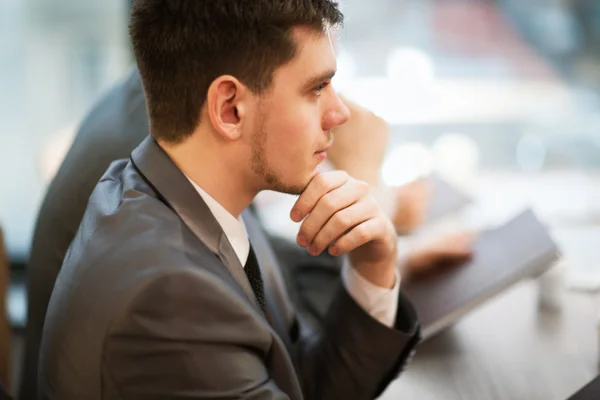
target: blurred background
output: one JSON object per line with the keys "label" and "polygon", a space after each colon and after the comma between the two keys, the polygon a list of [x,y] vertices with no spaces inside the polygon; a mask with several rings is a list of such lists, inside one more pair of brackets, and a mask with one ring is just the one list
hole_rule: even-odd
{"label": "blurred background", "polygon": [[[392,127],[391,141],[382,173],[385,182],[395,186],[436,170],[457,185],[477,192],[478,199],[493,212],[507,213],[524,203],[532,204],[548,224],[565,227],[600,225],[600,0],[342,0],[342,8],[346,16],[345,30],[339,33],[339,71],[334,83],[339,91],[385,118]],[[1,0],[0,5],[0,217],[15,282],[19,282],[28,254],[37,211],[48,182],[57,168],[77,126],[92,104],[131,68],[133,61],[127,35],[128,0]],[[23,291],[12,291],[11,316],[17,325],[24,323]]]}

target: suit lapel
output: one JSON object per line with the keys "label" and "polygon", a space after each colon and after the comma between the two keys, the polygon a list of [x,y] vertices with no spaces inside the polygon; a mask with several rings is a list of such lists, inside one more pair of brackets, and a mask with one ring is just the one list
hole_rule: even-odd
{"label": "suit lapel", "polygon": [[148,182],[158,194],[178,215],[187,226],[212,252],[218,256],[255,308],[260,309],[242,266],[223,230],[202,198],[188,180],[151,136],[148,136],[132,153],[131,158],[133,165]]}

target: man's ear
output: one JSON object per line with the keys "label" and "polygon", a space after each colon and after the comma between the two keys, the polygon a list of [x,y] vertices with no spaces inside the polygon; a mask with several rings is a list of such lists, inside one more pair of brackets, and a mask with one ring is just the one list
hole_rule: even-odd
{"label": "man's ear", "polygon": [[246,103],[249,99],[247,87],[234,77],[229,75],[223,75],[214,80],[208,89],[206,102],[208,115],[215,130],[225,138],[229,140],[236,140],[240,138],[242,133],[242,125],[245,117]]}

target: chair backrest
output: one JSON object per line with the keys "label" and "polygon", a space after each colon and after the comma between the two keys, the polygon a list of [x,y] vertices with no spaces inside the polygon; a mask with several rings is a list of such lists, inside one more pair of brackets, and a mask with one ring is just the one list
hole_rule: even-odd
{"label": "chair backrest", "polygon": [[11,377],[10,368],[10,361],[12,357],[12,339],[11,328],[8,316],[7,299],[9,285],[10,275],[9,263],[2,230],[0,226],[0,386],[10,390],[10,381]]}
{"label": "chair backrest", "polygon": [[11,400],[13,399],[5,389],[0,385],[0,400]]}

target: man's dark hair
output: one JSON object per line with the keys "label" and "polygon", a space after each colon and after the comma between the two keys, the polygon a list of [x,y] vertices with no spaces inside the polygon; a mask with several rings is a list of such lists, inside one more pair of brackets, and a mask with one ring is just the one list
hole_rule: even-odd
{"label": "man's dark hair", "polygon": [[343,18],[336,1],[328,0],[134,0],[129,28],[133,48],[146,96],[151,132],[155,138],[175,143],[180,142],[191,134],[199,123],[200,111],[205,101],[209,85],[221,75],[228,74],[234,76],[255,93],[262,93],[270,87],[274,71],[292,59],[296,53],[296,48],[292,35],[292,27],[306,26],[316,31],[323,31],[329,27],[342,24]]}

